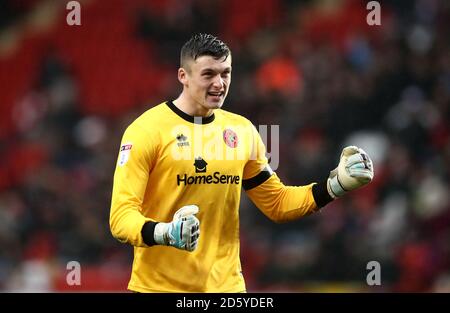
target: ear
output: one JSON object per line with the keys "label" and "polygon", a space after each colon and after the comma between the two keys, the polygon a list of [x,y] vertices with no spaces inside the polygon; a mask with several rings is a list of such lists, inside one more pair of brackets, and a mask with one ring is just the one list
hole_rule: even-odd
{"label": "ear", "polygon": [[187,87],[188,85],[188,74],[185,68],[179,68],[178,71],[178,79],[179,81],[182,85]]}

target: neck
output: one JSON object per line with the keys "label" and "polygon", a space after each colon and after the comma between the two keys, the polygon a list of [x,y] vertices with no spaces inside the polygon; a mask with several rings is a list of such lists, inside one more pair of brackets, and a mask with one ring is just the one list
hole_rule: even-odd
{"label": "neck", "polygon": [[212,109],[208,109],[204,107],[193,99],[188,97],[184,92],[182,92],[179,97],[175,100],[173,102],[175,106],[185,113],[191,116],[209,117],[213,114],[213,110]]}

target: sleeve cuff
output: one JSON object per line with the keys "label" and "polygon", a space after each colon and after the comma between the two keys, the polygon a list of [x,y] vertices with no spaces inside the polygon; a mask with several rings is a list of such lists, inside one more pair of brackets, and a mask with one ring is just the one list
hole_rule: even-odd
{"label": "sleeve cuff", "polygon": [[141,232],[144,243],[148,246],[152,246],[157,244],[156,243],[154,240],[154,230],[157,223],[155,222],[149,221],[147,222],[146,222],[142,228]]}
{"label": "sleeve cuff", "polygon": [[320,208],[324,207],[326,205],[333,200],[333,199],[328,192],[327,187],[327,180],[323,181],[313,185],[312,189],[312,193],[317,206]]}

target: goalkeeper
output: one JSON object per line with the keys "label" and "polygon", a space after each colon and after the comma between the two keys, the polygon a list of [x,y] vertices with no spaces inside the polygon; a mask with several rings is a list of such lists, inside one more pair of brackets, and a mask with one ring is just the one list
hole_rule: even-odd
{"label": "goalkeeper", "polygon": [[212,35],[200,34],[194,36],[182,47],[178,77],[183,89],[177,99],[159,104],[145,112],[128,126],[122,138],[114,178],[110,216],[110,226],[113,236],[121,242],[134,245],[134,260],[128,289],[137,292],[242,292],[246,290],[239,257],[239,202],[242,188],[259,209],[274,222],[285,222],[298,219],[316,211],[331,201],[370,182],[374,175],[372,161],[362,149],[352,146],[344,148],[337,166],[328,177],[304,186],[285,186],[269,166],[264,145],[254,126],[246,118],[221,109],[230,87],[232,66],[232,55],[227,45]]}

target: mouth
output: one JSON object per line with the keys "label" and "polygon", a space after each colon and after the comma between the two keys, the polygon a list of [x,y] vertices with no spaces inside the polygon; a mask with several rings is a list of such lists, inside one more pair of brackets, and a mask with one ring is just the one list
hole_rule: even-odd
{"label": "mouth", "polygon": [[208,96],[213,98],[215,100],[219,100],[224,96],[225,92],[224,91],[221,91],[217,92],[208,92],[207,94]]}

